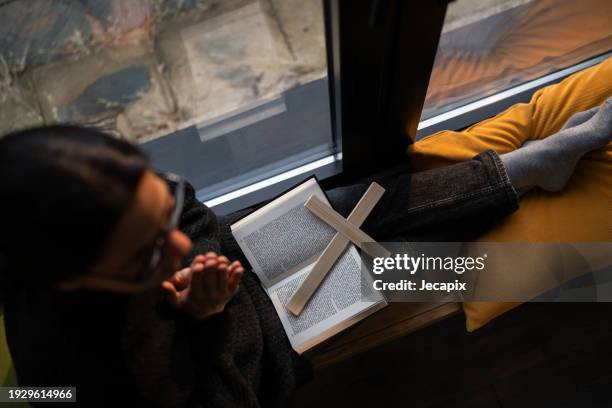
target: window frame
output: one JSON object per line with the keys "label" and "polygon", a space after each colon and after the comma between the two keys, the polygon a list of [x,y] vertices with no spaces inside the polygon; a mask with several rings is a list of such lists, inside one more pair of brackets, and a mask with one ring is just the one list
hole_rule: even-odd
{"label": "window frame", "polygon": [[[358,180],[370,174],[399,166],[409,170],[409,164],[406,159],[406,149],[412,140],[419,140],[441,130],[459,130],[498,113],[517,103],[527,102],[537,90],[560,81],[574,73],[594,65],[611,56],[612,51],[593,57],[574,65],[507,89],[421,121],[420,117],[442,30],[447,2],[414,2],[366,0],[323,0],[332,132],[335,150],[329,155],[204,202],[221,215],[249,207],[267,200],[314,174],[326,189]],[[361,87],[342,86],[358,82]],[[403,89],[413,89],[412,93],[402,92]],[[367,77],[369,81],[358,81]],[[412,55],[420,56],[415,60]]]}
{"label": "window frame", "polygon": [[612,50],[590,58],[571,66],[523,83],[458,107],[419,122],[415,140],[420,140],[441,130],[457,130],[465,128],[484,119],[494,116],[517,103],[528,103],[534,93],[543,88],[560,82],[568,76],[597,64],[612,56]]}
{"label": "window frame", "polygon": [[[330,188],[357,180],[370,174],[392,167],[406,165],[406,150],[411,140],[406,134],[405,123],[410,123],[409,134],[415,135],[438,45],[447,5],[447,1],[415,3],[398,0],[323,0],[329,89],[332,129],[335,151],[327,157],[275,176],[263,181],[205,202],[218,213],[225,214],[251,206],[277,195],[291,186],[313,175],[317,176],[324,188]],[[409,95],[399,89],[413,89]],[[410,55],[419,55],[416,60]],[[351,86],[358,82],[360,87]]]}

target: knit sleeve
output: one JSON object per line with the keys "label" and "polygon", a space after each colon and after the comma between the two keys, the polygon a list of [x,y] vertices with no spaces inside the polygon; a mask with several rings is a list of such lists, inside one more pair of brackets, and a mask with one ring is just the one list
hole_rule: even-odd
{"label": "knit sleeve", "polygon": [[286,400],[295,388],[296,378],[297,355],[291,348],[275,310],[231,232],[230,225],[238,219],[248,214],[253,208],[219,217],[203,204],[197,201],[193,190],[189,185],[180,228],[193,240],[194,248],[187,262],[197,254],[212,251],[225,255],[231,260],[240,260],[246,271],[242,278],[238,292],[227,305],[223,312],[199,321],[193,319],[190,323],[191,333],[189,337],[197,375],[195,390],[198,394],[197,400],[206,402],[206,406],[217,407],[277,407],[286,406]]}
{"label": "knit sleeve", "polygon": [[193,243],[193,247],[189,255],[184,261],[184,266],[188,266],[192,260],[197,255],[212,251],[219,253],[221,249],[219,241],[219,222],[214,212],[198,200],[195,195],[195,192],[191,184],[187,183],[185,191],[185,199],[179,225],[181,230],[190,238]]}
{"label": "knit sleeve", "polygon": [[[197,374],[195,390],[198,394],[197,400],[206,402],[206,407],[258,407],[257,397],[252,387],[244,378],[234,361],[232,344],[238,330],[234,316],[227,309],[223,312],[198,321],[186,315],[190,331],[189,339]],[[196,199],[194,188],[186,183],[185,200],[179,228],[193,241],[193,247],[183,266],[188,266],[195,256],[211,251],[234,258],[227,253],[222,243],[227,233],[227,227],[223,219],[219,220],[212,210]]]}

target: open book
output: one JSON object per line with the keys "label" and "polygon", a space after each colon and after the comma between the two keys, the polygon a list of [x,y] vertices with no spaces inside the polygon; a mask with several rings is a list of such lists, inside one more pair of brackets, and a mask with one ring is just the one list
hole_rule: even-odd
{"label": "open book", "polygon": [[299,316],[295,316],[285,308],[297,288],[310,271],[319,256],[337,232],[303,206],[312,194],[329,206],[327,198],[314,177],[300,184],[281,196],[236,222],[231,227],[234,236],[271,299],[294,350],[301,353],[339,332],[387,305],[382,295],[373,290],[369,274],[364,273],[362,278],[361,258],[352,244],[344,251]]}

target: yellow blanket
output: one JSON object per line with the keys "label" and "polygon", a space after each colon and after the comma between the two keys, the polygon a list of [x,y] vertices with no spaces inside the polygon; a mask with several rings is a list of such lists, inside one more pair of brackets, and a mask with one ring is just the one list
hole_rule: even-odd
{"label": "yellow blanket", "polygon": [[[501,154],[519,148],[524,141],[544,138],[558,131],[572,114],[599,105],[612,95],[612,57],[598,65],[572,75],[560,83],[542,89],[535,93],[528,104],[517,104],[494,117],[480,122],[461,132],[442,131],[418,141],[409,148],[410,159],[417,171],[439,167],[466,160],[489,148]],[[522,198],[519,210],[501,221],[481,237],[479,241],[504,242],[565,242],[612,241],[612,143],[605,148],[588,153],[579,163],[567,187],[559,193],[549,193],[536,189]],[[465,302],[464,307],[468,332],[476,330],[494,318],[516,306],[516,303],[485,302]]]}

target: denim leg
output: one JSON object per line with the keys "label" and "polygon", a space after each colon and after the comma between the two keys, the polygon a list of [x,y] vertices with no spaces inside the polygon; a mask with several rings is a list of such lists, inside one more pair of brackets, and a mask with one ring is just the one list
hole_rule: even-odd
{"label": "denim leg", "polygon": [[[468,241],[474,239],[494,222],[516,210],[518,206],[518,196],[511,184],[499,157],[493,150],[487,150],[468,161],[445,167],[412,174],[404,174],[390,178],[375,180],[386,189],[383,196],[362,226],[363,230],[378,241],[404,240],[409,241]],[[356,184],[330,190],[326,192],[333,207],[346,218],[367,188],[368,184]]]}

